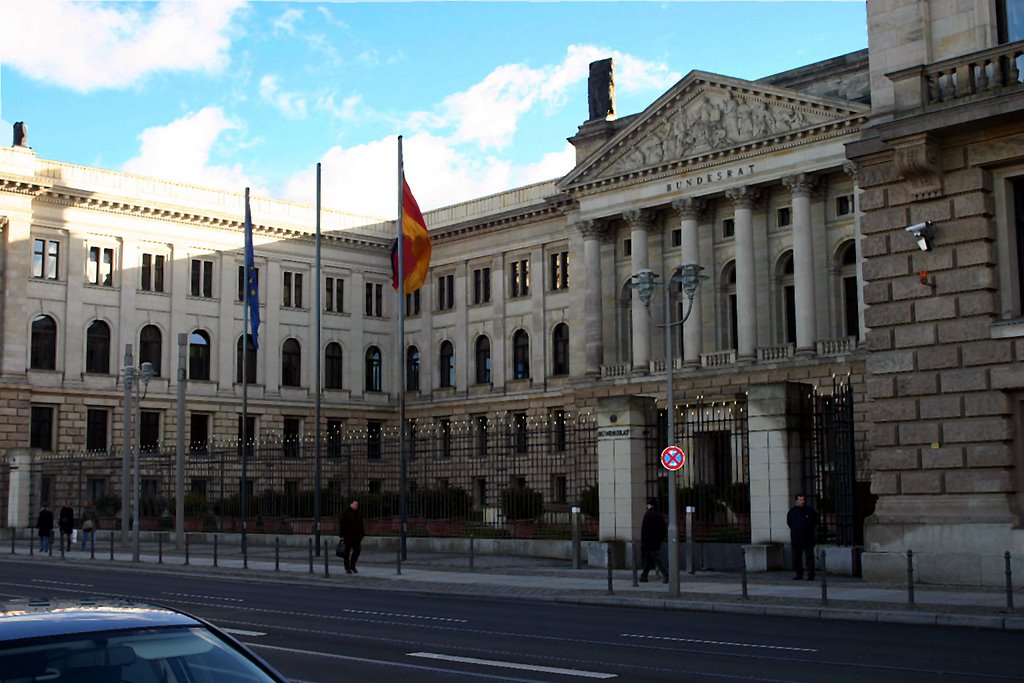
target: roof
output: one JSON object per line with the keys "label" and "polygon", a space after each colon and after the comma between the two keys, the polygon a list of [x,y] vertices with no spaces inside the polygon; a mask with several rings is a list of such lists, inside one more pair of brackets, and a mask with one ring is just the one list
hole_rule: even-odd
{"label": "roof", "polygon": [[54,601],[21,599],[0,602],[0,643],[31,638],[70,635],[102,631],[163,627],[198,626],[202,623],[185,614],[163,607],[146,603],[123,600],[100,600]]}

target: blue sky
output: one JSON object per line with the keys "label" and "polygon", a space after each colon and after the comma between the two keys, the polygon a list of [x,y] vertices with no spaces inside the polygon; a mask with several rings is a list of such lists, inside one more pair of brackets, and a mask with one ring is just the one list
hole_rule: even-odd
{"label": "blue sky", "polygon": [[323,206],[365,215],[395,217],[397,135],[403,135],[406,174],[422,208],[427,210],[562,175],[571,169],[575,157],[567,139],[587,117],[586,81],[591,60],[614,57],[618,116],[640,112],[691,69],[753,79],[867,47],[865,5],[862,1],[728,2],[244,2],[237,0],[146,2],[3,0],[0,6],[0,134],[9,136],[14,120],[27,122],[31,147],[43,158],[239,191],[250,185],[254,194],[313,203],[315,196],[315,164],[323,163]]}

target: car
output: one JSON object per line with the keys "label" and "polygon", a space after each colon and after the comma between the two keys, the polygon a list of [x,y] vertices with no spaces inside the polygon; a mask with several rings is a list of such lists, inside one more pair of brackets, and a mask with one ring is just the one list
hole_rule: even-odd
{"label": "car", "polygon": [[19,599],[0,602],[0,683],[287,683],[288,679],[228,634],[202,619],[168,607],[139,601],[106,599],[61,601]]}

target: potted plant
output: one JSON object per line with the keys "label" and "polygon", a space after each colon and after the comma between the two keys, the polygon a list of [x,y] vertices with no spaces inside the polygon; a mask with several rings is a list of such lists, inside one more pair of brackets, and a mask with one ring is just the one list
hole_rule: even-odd
{"label": "potted plant", "polygon": [[472,508],[473,500],[468,491],[459,487],[442,487],[433,489],[421,489],[413,494],[410,507],[426,520],[427,533],[431,536],[442,537],[458,535],[465,530],[467,516]]}
{"label": "potted plant", "polygon": [[501,499],[501,507],[513,538],[530,538],[533,534],[533,528],[537,519],[543,511],[543,496],[540,492],[525,486],[516,486],[502,490]]}
{"label": "potted plant", "polygon": [[588,532],[597,533],[599,528],[599,491],[598,484],[594,483],[582,490],[579,497],[578,506],[581,512],[585,517],[585,527]]}

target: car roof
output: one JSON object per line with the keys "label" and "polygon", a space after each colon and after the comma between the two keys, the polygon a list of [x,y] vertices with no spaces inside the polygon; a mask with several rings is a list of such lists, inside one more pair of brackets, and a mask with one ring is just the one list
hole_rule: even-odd
{"label": "car roof", "polygon": [[19,600],[0,601],[0,643],[31,638],[61,636],[130,629],[190,626],[206,626],[202,622],[193,617],[166,607],[138,601],[105,599],[64,601],[60,600]]}

